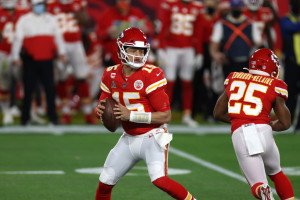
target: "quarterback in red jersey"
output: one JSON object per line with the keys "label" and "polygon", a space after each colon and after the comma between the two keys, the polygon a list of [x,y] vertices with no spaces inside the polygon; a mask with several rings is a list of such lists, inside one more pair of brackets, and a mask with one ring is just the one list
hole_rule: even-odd
{"label": "quarterback in red jersey", "polygon": [[14,120],[13,121],[13,116],[10,110],[9,106],[10,94],[11,80],[12,76],[17,77],[19,67],[13,68],[11,56],[11,49],[12,43],[14,39],[15,25],[20,16],[25,13],[23,10],[17,9],[17,0],[2,0],[0,10],[0,35],[1,33],[0,40],[0,103],[1,109],[3,113],[3,124],[7,125],[8,124],[12,124]]}
{"label": "quarterback in red jersey", "polygon": [[81,27],[89,27],[89,19],[86,13],[85,8],[88,3],[84,0],[47,0],[47,8],[49,12],[55,15],[60,25],[60,28],[63,34],[65,42],[67,53],[66,53],[68,60],[66,65],[61,62],[57,62],[58,73],[58,77],[59,81],[57,85],[58,96],[60,97],[62,104],[62,108],[61,108],[63,116],[61,120],[61,124],[67,124],[71,123],[71,112],[69,103],[68,99],[67,86],[66,80],[68,76],[67,66],[72,67],[74,75],[78,83],[78,94],[81,100],[82,109],[85,115],[85,119],[86,123],[93,124],[97,123],[92,116],[92,111],[90,93],[89,85],[86,79],[88,75],[89,71],[87,64],[86,57],[84,49],[81,38]]}
{"label": "quarterback in red jersey", "polygon": [[197,123],[193,120],[191,116],[193,96],[193,86],[192,82],[195,69],[195,66],[201,66],[203,58],[202,45],[200,44],[201,34],[199,18],[201,11],[204,7],[203,4],[197,1],[189,0],[166,0],[161,4],[161,8],[158,12],[158,18],[161,25],[161,29],[157,37],[157,40],[159,44],[159,52],[164,52],[166,58],[162,60],[164,70],[168,84],[166,88],[166,92],[172,102],[173,91],[177,75],[177,71],[179,71],[179,77],[181,81],[182,89],[183,113],[183,122],[190,126],[197,126]]}
{"label": "quarterback in red jersey", "polygon": [[[274,200],[272,193],[267,180],[266,173],[275,184],[276,191],[281,200],[295,200],[291,183],[287,176],[283,173],[280,164],[280,157],[279,152],[272,134],[272,130],[277,131],[282,131],[288,129],[291,123],[291,118],[290,113],[284,102],[288,99],[287,85],[281,80],[277,79],[280,65],[277,57],[271,50],[263,48],[254,52],[250,58],[249,63],[249,73],[237,72],[231,73],[226,79],[224,83],[226,89],[219,99],[215,107],[214,114],[215,118],[223,122],[231,123],[232,129],[232,141],[240,167],[245,177],[251,188],[252,193],[256,198],[264,200]],[[272,107],[279,120],[271,121],[269,117]]]}
{"label": "quarterback in red jersey", "polygon": [[167,156],[169,143],[172,139],[172,134],[168,133],[166,127],[162,125],[171,121],[171,112],[168,97],[164,90],[166,83],[163,71],[159,68],[154,66],[145,64],[150,50],[150,45],[145,34],[140,29],[134,28],[127,28],[119,36],[117,41],[118,47],[118,54],[123,64],[108,67],[104,72],[101,85],[102,93],[100,97],[99,104],[94,111],[100,119],[105,108],[102,104],[107,97],[115,99],[118,103],[114,109],[116,117],[121,119],[124,132],[116,145],[110,152],[105,162],[103,171],[101,172],[99,185],[96,194],[96,200],[111,200],[111,190],[121,178],[140,160],[145,160],[152,183],[157,187],[167,193],[175,199],[182,200],[194,200],[195,198],[180,184],[174,181],[167,176]]}

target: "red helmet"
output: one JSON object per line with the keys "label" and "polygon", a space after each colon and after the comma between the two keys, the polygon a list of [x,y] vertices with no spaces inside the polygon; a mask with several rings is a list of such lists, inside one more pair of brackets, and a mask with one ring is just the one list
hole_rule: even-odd
{"label": "red helmet", "polygon": [[[147,59],[150,49],[150,44],[149,44],[146,36],[140,29],[136,28],[127,28],[120,34],[117,40],[118,50],[118,56],[121,60],[123,64],[126,64],[133,68],[139,68],[143,66],[146,63]],[[142,62],[138,63],[135,63],[134,58],[132,63],[131,61],[130,63],[128,55],[129,55],[126,51],[125,51],[127,47],[134,47],[146,49],[145,50],[144,56],[142,56]],[[133,57],[137,57],[139,56],[130,55],[133,56]]]}
{"label": "red helmet", "polygon": [[255,51],[250,58],[249,63],[249,73],[254,74],[269,76],[278,78],[279,73],[280,65],[278,57],[276,56],[274,52],[269,49],[263,48]]}

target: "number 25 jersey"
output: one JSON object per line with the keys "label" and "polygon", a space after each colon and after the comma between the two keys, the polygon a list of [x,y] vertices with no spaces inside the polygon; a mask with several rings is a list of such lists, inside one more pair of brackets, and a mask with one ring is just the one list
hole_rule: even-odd
{"label": "number 25 jersey", "polygon": [[269,124],[269,115],[271,111],[274,100],[278,95],[286,100],[287,100],[288,96],[287,84],[283,81],[272,77],[267,76],[255,75],[249,73],[237,72],[232,72],[226,79],[224,83],[226,90],[227,95],[229,99],[228,106],[228,112],[231,119],[232,131],[233,132],[242,125],[250,123],[261,124]]}
{"label": "number 25 jersey", "polygon": [[[123,64],[106,68],[102,78],[101,87],[102,93],[100,99],[104,96],[105,97],[111,97],[115,100],[128,108],[129,110],[143,112],[155,112],[159,111],[163,112],[169,110],[170,110],[169,99],[167,98],[162,98],[161,95],[154,95],[157,93],[163,91],[167,83],[163,71],[159,68],[152,65],[147,65],[147,64],[140,68],[129,77],[125,77],[123,74]],[[157,124],[135,123],[127,121],[122,121],[122,126],[125,132],[131,135],[139,135],[147,132],[162,125],[163,124]]]}

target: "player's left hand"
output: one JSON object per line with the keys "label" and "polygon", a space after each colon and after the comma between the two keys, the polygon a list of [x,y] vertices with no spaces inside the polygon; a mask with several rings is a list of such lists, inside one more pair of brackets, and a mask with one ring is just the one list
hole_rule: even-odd
{"label": "player's left hand", "polygon": [[130,110],[126,108],[126,107],[119,103],[120,104],[116,105],[114,109],[112,110],[114,110],[114,114],[117,116],[116,119],[120,119],[124,121],[128,121],[130,118]]}

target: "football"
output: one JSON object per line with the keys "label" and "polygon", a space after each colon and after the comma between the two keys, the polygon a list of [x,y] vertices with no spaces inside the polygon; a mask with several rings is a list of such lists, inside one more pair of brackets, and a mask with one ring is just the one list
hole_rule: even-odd
{"label": "football", "polygon": [[104,104],[103,105],[105,106],[104,113],[102,115],[102,120],[104,125],[109,131],[114,132],[115,132],[118,127],[120,126],[121,122],[121,120],[120,119],[116,119],[114,113],[113,109],[117,103],[116,101],[111,98],[106,98],[106,100]]}

